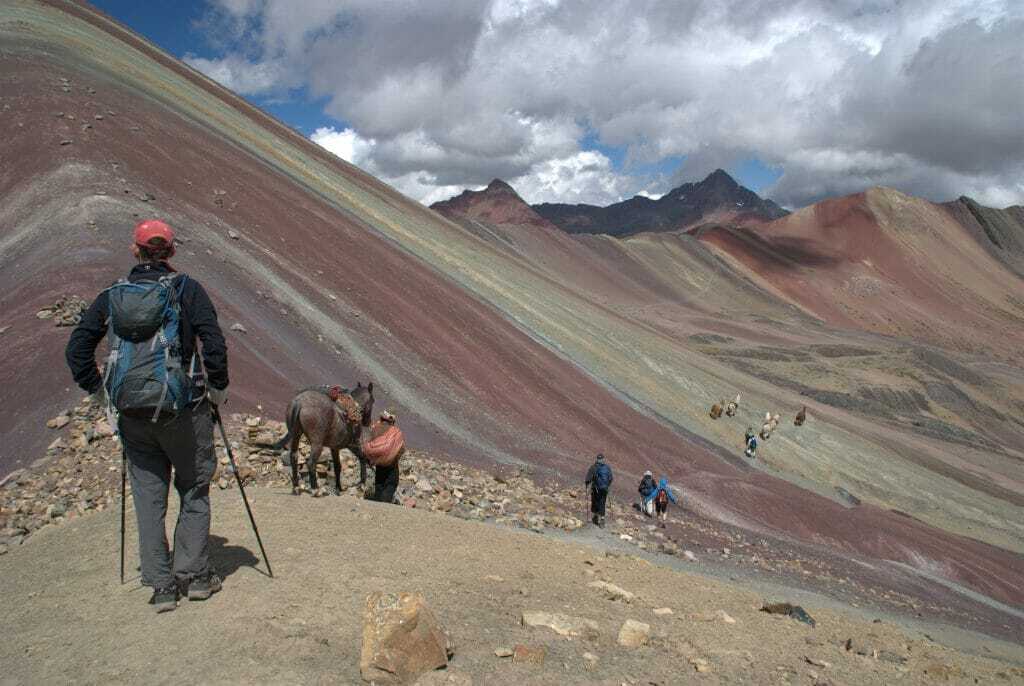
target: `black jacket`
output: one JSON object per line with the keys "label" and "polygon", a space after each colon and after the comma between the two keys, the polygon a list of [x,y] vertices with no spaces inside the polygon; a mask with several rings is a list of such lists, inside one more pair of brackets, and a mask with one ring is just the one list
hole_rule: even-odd
{"label": "black jacket", "polygon": [[638,490],[641,496],[646,497],[655,490],[655,484],[652,476],[648,475],[645,475],[640,482]]}
{"label": "black jacket", "polygon": [[[202,342],[202,352],[209,385],[217,389],[227,388],[229,381],[228,376],[226,343],[218,323],[215,309],[208,295],[199,282],[188,276],[182,292],[180,333],[183,363],[188,365],[196,348],[196,337]],[[94,393],[100,389],[102,381],[95,359],[96,349],[106,334],[109,314],[108,296],[105,290],[92,303],[71,335],[66,348],[66,359],[76,383],[87,392]],[[165,263],[144,263],[134,267],[127,278],[131,281],[154,279],[174,271]]]}

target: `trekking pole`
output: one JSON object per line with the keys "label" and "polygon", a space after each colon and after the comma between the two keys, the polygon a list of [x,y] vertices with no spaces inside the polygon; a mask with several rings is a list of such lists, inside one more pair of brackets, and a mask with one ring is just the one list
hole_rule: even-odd
{"label": "trekking pole", "polygon": [[255,521],[245,492],[242,480],[237,468],[223,422],[220,416],[218,407],[211,404],[213,420],[218,424],[223,441],[225,450],[230,462],[231,468],[235,475],[246,510],[270,577],[273,578],[273,574]]}
{"label": "trekking pole", "polygon": [[120,582],[123,586],[125,582],[125,541],[126,519],[126,449],[122,438],[121,492],[120,544]]}

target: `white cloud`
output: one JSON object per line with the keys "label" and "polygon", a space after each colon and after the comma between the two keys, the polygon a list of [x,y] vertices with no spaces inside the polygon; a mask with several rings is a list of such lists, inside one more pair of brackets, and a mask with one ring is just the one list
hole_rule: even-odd
{"label": "white cloud", "polygon": [[288,75],[281,65],[268,62],[251,62],[238,55],[232,55],[219,59],[209,59],[187,54],[183,59],[185,63],[233,91],[242,95],[262,95],[286,89],[291,82]]}
{"label": "white cloud", "polygon": [[351,127],[338,131],[332,127],[319,127],[310,137],[312,141],[320,145],[344,160],[358,166],[368,161],[369,155],[376,143],[374,140],[361,138]]}
{"label": "white cloud", "polygon": [[655,162],[668,156],[687,156],[675,182],[754,157],[785,172],[769,194],[791,207],[829,195],[884,182],[938,200],[970,191],[986,198],[1024,202],[1019,180],[1024,176],[1024,50],[1024,3],[1001,0],[834,1],[681,3],[668,0],[636,0],[626,3],[568,0],[458,0],[444,1],[309,0],[298,13],[292,0],[216,0],[215,11],[228,17],[253,47],[213,60],[191,59],[192,65],[245,94],[274,93],[300,85],[327,101],[327,112],[371,142],[362,164],[419,198],[434,197],[434,190],[482,185],[496,176],[514,182],[531,198],[609,202],[638,193],[667,191],[652,178],[617,175],[600,152],[582,149],[580,141],[592,133],[605,145],[623,147],[630,162]]}

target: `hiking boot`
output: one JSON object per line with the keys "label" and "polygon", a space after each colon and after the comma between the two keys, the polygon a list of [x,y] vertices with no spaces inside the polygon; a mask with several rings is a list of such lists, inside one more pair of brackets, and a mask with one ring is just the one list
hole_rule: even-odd
{"label": "hiking boot", "polygon": [[192,579],[188,588],[187,596],[190,601],[199,601],[208,599],[215,593],[221,590],[222,586],[222,581],[216,573],[210,572],[205,576]]}
{"label": "hiking boot", "polygon": [[153,606],[157,613],[172,611],[176,609],[179,596],[179,590],[177,584],[173,584],[163,588],[155,588],[149,602]]}

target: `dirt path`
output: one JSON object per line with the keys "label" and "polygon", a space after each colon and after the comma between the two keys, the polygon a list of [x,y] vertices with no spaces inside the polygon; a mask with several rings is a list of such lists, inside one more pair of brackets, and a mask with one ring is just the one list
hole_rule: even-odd
{"label": "dirt path", "polygon": [[[370,591],[421,590],[457,642],[452,668],[470,675],[476,684],[680,683],[692,677],[706,683],[811,683],[820,678],[836,684],[928,683],[944,676],[963,683],[1024,680],[1024,648],[979,637],[973,647],[993,657],[980,657],[939,645],[889,622],[873,623],[828,604],[802,603],[817,622],[817,628],[757,611],[764,600],[781,600],[745,586],[664,567],[615,549],[614,540],[561,540],[436,514],[363,501],[353,497],[296,498],[277,488],[253,488],[252,501],[277,577],[271,580],[254,567],[256,547],[236,491],[215,492],[214,559],[226,577],[225,590],[206,603],[185,603],[175,612],[157,617],[146,604],[148,593],[134,576],[123,588],[117,583],[117,511],[108,511],[44,529],[0,559],[4,588],[0,609],[9,630],[0,650],[1,683],[59,683],[137,682],[158,683],[360,683],[361,608]],[[547,630],[522,628],[519,619],[523,610],[556,611],[597,621],[601,633],[595,640],[564,639]],[[494,655],[495,649],[520,643],[547,647],[544,666],[518,665]],[[653,637],[647,646],[631,650],[616,645],[617,629],[628,618],[650,623]],[[585,584],[602,578],[639,595],[632,604],[612,601]],[[857,655],[841,646],[849,639],[881,652],[882,659]],[[690,660],[706,659],[710,671],[698,674]],[[582,653],[597,655],[597,664],[588,670]],[[713,617],[720,609],[736,620],[731,624]],[[654,616],[656,607],[672,607],[672,616]],[[830,665],[813,666],[806,658]]]}

